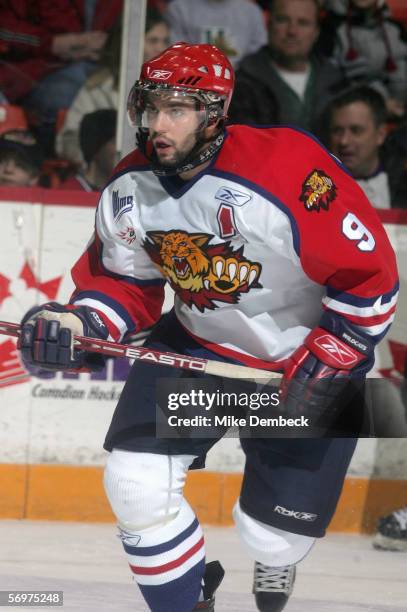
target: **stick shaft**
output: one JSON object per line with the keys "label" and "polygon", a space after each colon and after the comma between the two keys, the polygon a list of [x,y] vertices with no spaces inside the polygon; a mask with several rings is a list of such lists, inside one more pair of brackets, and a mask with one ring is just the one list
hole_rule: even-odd
{"label": "stick shaft", "polygon": [[[266,379],[276,379],[281,378],[282,374],[275,372],[217,361],[197,358],[170,352],[162,352],[143,347],[138,347],[131,345],[121,344],[106,340],[100,340],[83,336],[74,336],[75,347],[81,349],[109,356],[120,357],[149,362],[192,371],[197,371],[222,377],[229,378]],[[0,334],[10,336],[19,337],[21,328],[19,324],[4,321],[0,321]]]}

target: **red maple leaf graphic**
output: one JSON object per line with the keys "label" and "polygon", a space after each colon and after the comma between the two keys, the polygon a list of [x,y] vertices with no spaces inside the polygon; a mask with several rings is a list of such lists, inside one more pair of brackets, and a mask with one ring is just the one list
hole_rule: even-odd
{"label": "red maple leaf graphic", "polygon": [[[48,281],[42,282],[36,277],[29,263],[27,261],[23,266],[18,277],[19,278],[25,281],[27,289],[35,288],[39,290],[46,295],[48,299],[53,300],[56,298],[62,279],[62,276],[56,277]],[[1,274],[0,275],[0,306],[6,298],[11,296],[10,289],[10,285],[13,280]]]}
{"label": "red maple leaf graphic", "polygon": [[393,367],[389,368],[382,368],[378,370],[383,377],[392,379],[395,384],[400,385],[405,374],[407,361],[407,345],[397,342],[393,340],[388,340],[389,347],[391,354],[393,362]]}
{"label": "red maple leaf graphic", "polygon": [[11,295],[9,291],[10,280],[6,277],[1,274],[0,275],[0,305],[5,299]]}
{"label": "red maple leaf graphic", "polygon": [[[16,347],[15,341],[8,339],[0,345],[0,388],[25,382],[30,380],[30,374],[26,371],[21,362]],[[51,300],[56,298],[62,278],[62,276],[43,282],[38,279],[33,272],[30,264],[26,261],[18,277],[25,281],[27,289],[35,288],[39,290]],[[10,292],[10,286],[13,281],[0,273],[0,306],[7,297],[12,296]]]}
{"label": "red maple leaf graphic", "polygon": [[29,380],[30,376],[23,367],[20,361],[16,347],[15,341],[8,339],[0,345],[0,388],[25,382]]}
{"label": "red maple leaf graphic", "polygon": [[62,276],[55,278],[45,282],[41,282],[34,274],[29,263],[27,261],[23,267],[18,277],[26,282],[27,288],[33,288],[38,289],[47,296],[50,300],[54,300],[58,292],[59,287],[62,280]]}

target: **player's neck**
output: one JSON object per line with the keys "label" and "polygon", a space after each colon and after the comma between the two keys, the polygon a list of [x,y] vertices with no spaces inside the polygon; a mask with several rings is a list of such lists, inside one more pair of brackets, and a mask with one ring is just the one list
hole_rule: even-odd
{"label": "player's neck", "polygon": [[212,160],[208,160],[202,164],[185,172],[180,173],[179,176],[182,180],[186,181],[190,180],[196,176],[197,174],[203,170],[208,167]]}

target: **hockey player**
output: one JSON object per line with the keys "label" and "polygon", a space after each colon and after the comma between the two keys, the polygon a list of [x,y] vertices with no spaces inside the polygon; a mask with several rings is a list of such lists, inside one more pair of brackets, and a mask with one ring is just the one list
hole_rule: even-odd
{"label": "hockey player", "polygon": [[[174,310],[157,323],[146,344],[153,348],[283,371],[284,403],[288,410],[309,409],[322,415],[329,410],[337,381],[362,378],[372,365],[375,344],[384,336],[393,318],[398,287],[394,255],[378,217],[361,190],[340,164],[309,134],[289,128],[224,127],[235,79],[228,59],[213,46],[178,43],[144,65],[129,97],[129,117],[141,129],[140,147],[123,159],[100,197],[93,240],[71,271],[76,289],[68,305],[51,303],[36,307],[24,316],[21,349],[25,359],[39,366],[59,369],[92,366],[93,356],[71,348],[72,333],[119,340],[129,333],[149,328],[160,319],[164,283],[168,281],[176,294]],[[159,377],[179,377],[177,370],[136,361],[126,383],[106,437],[105,448],[110,452],[105,471],[105,490],[118,522],[120,535],[132,572],[151,611],[158,612],[187,612],[214,609],[214,592],[223,576],[218,562],[205,566],[204,542],[200,526],[182,491],[189,468],[203,467],[206,453],[216,440],[197,437],[166,439],[155,437],[156,389]],[[241,439],[246,461],[242,490],[233,514],[244,549],[255,560],[254,592],[258,609],[265,612],[282,611],[294,585],[296,565],[309,552],[316,538],[322,537],[332,517],[356,442],[352,437],[325,439]]]}

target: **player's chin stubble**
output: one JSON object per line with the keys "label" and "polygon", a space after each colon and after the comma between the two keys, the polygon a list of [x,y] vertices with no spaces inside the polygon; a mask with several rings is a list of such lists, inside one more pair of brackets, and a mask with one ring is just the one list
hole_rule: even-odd
{"label": "player's chin stubble", "polygon": [[156,152],[159,162],[164,166],[170,168],[176,168],[180,166],[189,154],[192,148],[186,151],[181,151],[175,148],[175,151],[171,157],[165,158],[165,156],[160,155],[160,152],[156,150]]}

